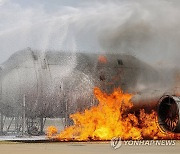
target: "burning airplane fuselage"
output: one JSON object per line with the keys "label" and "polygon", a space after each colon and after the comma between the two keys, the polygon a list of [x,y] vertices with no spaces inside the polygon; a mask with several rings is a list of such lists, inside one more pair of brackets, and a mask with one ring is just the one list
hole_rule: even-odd
{"label": "burning airplane fuselage", "polygon": [[[0,95],[0,109],[2,114],[9,117],[22,115],[23,98],[25,101],[25,105],[26,117],[30,118],[45,117],[65,117],[78,111],[82,111],[95,105],[97,105],[97,101],[94,97],[93,92],[94,87],[98,87],[105,92],[110,93],[116,88],[120,87],[125,92],[137,94],[134,98],[135,107],[139,108],[138,104],[144,106],[150,106],[150,108],[157,108],[159,100],[163,95],[166,90],[160,92],[155,99],[155,106],[149,104],[142,101],[144,96],[151,104],[151,98],[145,97],[146,92],[144,93],[147,89],[153,89],[153,87],[160,87],[165,84],[164,79],[154,68],[132,56],[120,54],[94,54],[84,53],[62,52],[39,52],[29,49],[17,52],[9,58],[6,62],[1,65],[0,78],[0,84],[1,88]],[[178,130],[173,127],[172,130],[169,125],[166,129],[170,129],[171,131]],[[178,104],[174,107],[179,109]],[[142,96],[139,92],[143,92]],[[161,112],[161,120],[163,114]],[[179,110],[177,112],[179,117]],[[177,122],[176,126],[180,124]],[[159,109],[161,109],[160,105]]]}

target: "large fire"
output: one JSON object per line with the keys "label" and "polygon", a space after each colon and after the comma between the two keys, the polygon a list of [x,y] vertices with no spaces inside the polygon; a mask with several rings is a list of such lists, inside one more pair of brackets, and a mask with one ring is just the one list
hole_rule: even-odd
{"label": "large fire", "polygon": [[166,133],[162,132],[158,125],[157,120],[157,113],[153,109],[151,113],[146,113],[144,109],[140,110],[139,114],[131,113],[126,113],[132,108],[133,104],[131,101],[133,94],[123,93],[122,89],[117,89],[111,94],[107,94],[103,92],[98,88],[94,88],[94,93],[99,102],[99,104],[88,109],[81,113],[80,112],[70,115],[74,122],[74,125],[68,127],[64,130],[58,134],[57,128],[53,126],[49,127],[47,131],[47,134],[50,139],[54,139],[62,141],[70,141],[74,140],[78,141],[99,140],[110,140],[114,137],[121,137],[121,139],[125,140],[156,139],[180,139],[180,136],[176,136],[172,133]]}

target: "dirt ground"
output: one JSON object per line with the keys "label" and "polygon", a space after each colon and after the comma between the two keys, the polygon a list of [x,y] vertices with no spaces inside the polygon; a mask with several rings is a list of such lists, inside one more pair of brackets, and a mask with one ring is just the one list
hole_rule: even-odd
{"label": "dirt ground", "polygon": [[131,146],[123,145],[119,148],[115,150],[110,145],[110,143],[80,143],[82,142],[76,143],[77,142],[69,143],[65,143],[61,142],[57,143],[21,143],[1,142],[0,145],[0,154],[92,154],[107,154],[114,153],[123,154],[121,153],[129,154],[133,153],[134,154],[153,154],[171,154],[180,153],[180,143],[179,141],[173,146]]}

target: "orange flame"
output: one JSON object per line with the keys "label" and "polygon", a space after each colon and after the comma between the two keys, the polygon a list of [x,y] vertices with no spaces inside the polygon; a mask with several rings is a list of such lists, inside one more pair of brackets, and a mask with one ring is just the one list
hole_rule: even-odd
{"label": "orange flame", "polygon": [[98,58],[98,61],[101,63],[107,63],[107,58],[104,56],[100,55]]}
{"label": "orange flame", "polygon": [[47,135],[50,139],[51,138],[57,134],[58,130],[55,126],[51,126],[47,128]]}
{"label": "orange flame", "polygon": [[[157,114],[154,110],[149,114],[145,113],[144,109],[140,110],[140,115],[136,115],[131,113],[125,114],[128,110],[132,108],[133,104],[131,101],[133,95],[125,93],[120,89],[116,89],[113,93],[109,95],[102,92],[99,88],[95,88],[94,93],[99,102],[98,105],[86,110],[82,113],[78,112],[69,116],[74,120],[74,125],[68,127],[59,134],[54,137],[53,135],[56,130],[52,125],[48,130],[48,138],[54,138],[61,141],[70,141],[74,140],[78,141],[99,140],[110,140],[114,137],[120,137],[124,140],[130,140],[128,139],[138,140],[147,138],[150,139],[165,139],[174,138],[174,135],[170,133],[165,133],[160,130],[156,121]],[[176,138],[180,138],[177,135]]]}

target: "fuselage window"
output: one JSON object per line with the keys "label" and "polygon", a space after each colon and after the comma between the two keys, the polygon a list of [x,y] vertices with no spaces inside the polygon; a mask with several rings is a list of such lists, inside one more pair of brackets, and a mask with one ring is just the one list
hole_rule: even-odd
{"label": "fuselage window", "polygon": [[123,61],[120,59],[117,60],[118,64],[119,65],[123,65]]}
{"label": "fuselage window", "polygon": [[104,81],[105,79],[105,75],[101,74],[103,75],[100,75],[100,81]]}

